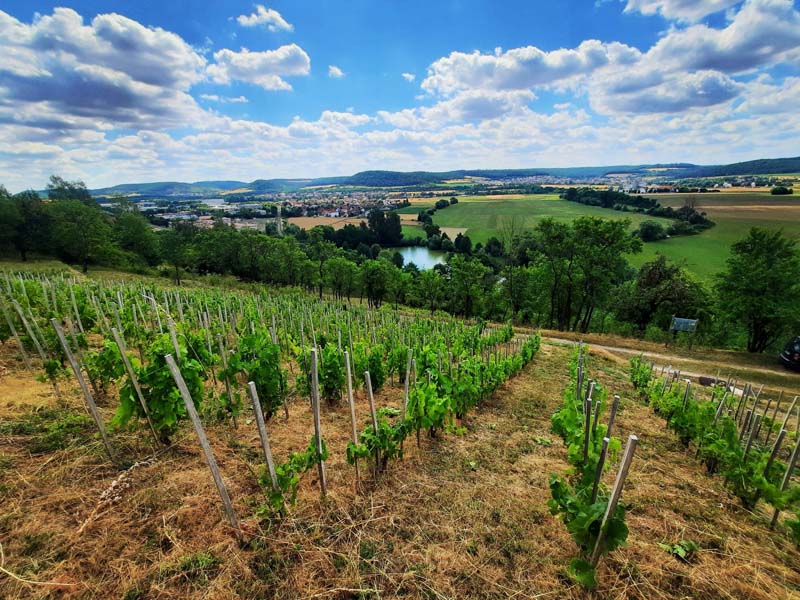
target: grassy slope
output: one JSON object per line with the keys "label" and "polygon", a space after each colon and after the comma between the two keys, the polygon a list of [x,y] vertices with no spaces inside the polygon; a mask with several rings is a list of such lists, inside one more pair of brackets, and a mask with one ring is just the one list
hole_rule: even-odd
{"label": "grassy slope", "polygon": [[[132,470],[115,503],[101,503],[98,498],[121,473],[108,465],[96,441],[32,456],[28,452],[37,435],[0,436],[0,478],[5,502],[0,527],[8,570],[33,580],[71,583],[67,597],[183,598],[477,598],[489,600],[512,597],[586,598],[585,592],[564,577],[564,568],[576,550],[563,525],[547,512],[548,476],[566,470],[565,447],[549,430],[549,417],[560,402],[570,348],[546,344],[534,363],[463,421],[465,432],[406,444],[406,457],[358,496],[353,493],[353,469],[343,462],[350,420],[345,405],[323,411],[323,429],[330,449],[328,502],[320,502],[313,471],[303,480],[297,506],[283,522],[259,523],[252,512],[263,500],[254,479],[262,461],[254,425],[243,418],[236,432],[229,424],[206,423],[212,445],[238,511],[253,542],[241,549],[225,531],[218,498],[193,433],[184,426],[172,450],[160,454],[155,463]],[[720,478],[709,477],[652,412],[635,401],[623,364],[601,351],[592,361],[592,374],[624,398],[617,422],[619,435],[638,434],[641,441],[623,498],[629,506],[630,543],[601,563],[598,598],[789,598],[800,585],[799,554],[782,533],[768,533],[766,513],[748,514],[724,491]],[[289,422],[277,418],[269,424],[273,451],[279,458],[305,445],[313,429],[306,402],[293,400]],[[114,442],[129,460],[148,456],[145,432],[113,434]],[[702,547],[696,560],[687,565],[665,554],[657,544],[691,539]],[[53,587],[34,587],[0,579],[4,598],[46,598]],[[11,422],[25,414],[11,388],[0,385],[0,421]],[[378,394],[377,405],[397,404],[402,391],[397,387]],[[67,394],[68,411],[83,413],[78,389],[72,385]],[[19,366],[4,349],[0,356],[4,366],[24,378]],[[357,412],[364,422],[369,412],[364,394],[358,391]],[[37,405],[54,405],[44,385]],[[114,401],[101,409],[109,419]],[[612,483],[617,460],[604,481]]]}
{"label": "grassy slope", "polygon": [[[443,227],[466,227],[473,243],[481,242],[485,243],[491,236],[498,236],[504,218],[516,218],[527,228],[533,227],[539,220],[549,217],[563,221],[570,221],[578,216],[589,215],[607,218],[629,218],[635,226],[647,218],[634,213],[621,213],[560,200],[557,195],[532,195],[528,196],[499,196],[465,197],[459,198],[458,204],[436,212],[433,222]],[[419,202],[398,212],[415,213],[424,208],[433,206],[433,202]],[[668,220],[655,219],[667,224]]]}
{"label": "grassy slope", "polygon": [[[658,252],[673,260],[684,263],[691,271],[704,278],[708,278],[723,269],[731,244],[745,236],[750,227],[782,228],[791,235],[800,237],[800,197],[776,197],[766,193],[720,193],[716,194],[672,194],[657,197],[663,204],[679,207],[688,198],[695,199],[717,224],[714,228],[697,236],[680,237],[646,245],[642,253],[631,257],[631,262],[636,265],[653,259]],[[534,195],[507,198],[502,196],[470,197],[460,198],[458,204],[439,211],[434,215],[434,222],[441,226],[466,227],[473,242],[484,242],[493,235],[498,235],[503,216],[522,218],[526,227],[532,227],[540,218],[551,217],[560,220],[570,220],[582,215],[590,215],[608,218],[630,218],[633,228],[648,218],[634,213],[625,213],[563,201],[554,195]],[[412,213],[433,205],[433,201],[423,201],[399,212]],[[669,220],[655,219],[668,226]]]}

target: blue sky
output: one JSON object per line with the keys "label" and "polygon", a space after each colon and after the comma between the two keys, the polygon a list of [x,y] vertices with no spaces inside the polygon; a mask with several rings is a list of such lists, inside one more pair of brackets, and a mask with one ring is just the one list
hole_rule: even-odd
{"label": "blue sky", "polygon": [[793,0],[736,0],[440,1],[282,1],[270,3],[234,2],[20,2],[6,0],[0,12],[0,82],[0,182],[12,190],[41,186],[51,172],[85,180],[91,187],[134,181],[308,177],[347,174],[366,169],[435,170],[482,167],[525,167],[681,161],[712,163],[800,154],[800,11]]}

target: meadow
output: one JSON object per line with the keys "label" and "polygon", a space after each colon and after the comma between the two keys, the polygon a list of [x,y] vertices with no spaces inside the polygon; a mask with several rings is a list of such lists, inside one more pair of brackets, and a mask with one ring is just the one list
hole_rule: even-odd
{"label": "meadow", "polygon": [[[652,259],[659,253],[681,263],[701,278],[709,278],[723,269],[732,244],[746,235],[748,230],[754,226],[783,230],[792,237],[800,237],[800,200],[795,196],[776,197],[764,192],[731,192],[715,194],[673,194],[657,196],[662,204],[678,207],[688,200],[694,201],[699,209],[704,210],[718,225],[699,235],[673,238],[657,242],[645,244],[642,252],[631,257],[631,262],[637,266]],[[461,197],[458,203],[436,213],[433,218],[435,223],[442,227],[465,227],[473,243],[485,242],[492,236],[500,237],[503,221],[507,218],[517,218],[526,229],[531,228],[541,219],[551,217],[557,220],[567,221],[585,215],[619,219],[629,218],[634,229],[644,220],[656,220],[668,227],[670,221],[632,213],[625,213],[565,201],[554,195],[489,196]],[[433,205],[433,200],[419,200],[398,212],[412,214]],[[404,235],[412,235],[416,233],[414,228],[404,227]]]}

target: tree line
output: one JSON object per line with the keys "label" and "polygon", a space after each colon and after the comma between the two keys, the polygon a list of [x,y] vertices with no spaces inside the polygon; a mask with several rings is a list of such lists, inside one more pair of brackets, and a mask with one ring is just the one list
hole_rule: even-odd
{"label": "tree line", "polygon": [[82,184],[52,177],[46,201],[32,190],[12,195],[0,186],[0,252],[26,260],[32,256],[53,256],[87,270],[94,264],[164,275],[179,284],[186,275],[230,275],[243,281],[304,288],[321,296],[327,292],[344,302],[363,301],[376,308],[386,303],[443,311],[469,318],[482,318],[561,330],[612,332],[660,341],[666,339],[672,316],[701,319],[697,343],[725,346],[743,346],[755,353],[779,346],[786,336],[800,334],[800,316],[795,306],[800,284],[800,258],[796,241],[777,231],[753,228],[747,237],[733,245],[726,270],[710,283],[698,280],[684,268],[660,256],[636,269],[628,260],[642,249],[642,241],[627,220],[609,220],[585,215],[567,223],[544,218],[531,228],[512,218],[501,220],[499,235],[474,246],[468,236],[460,235],[449,247],[446,262],[426,271],[407,263],[393,247],[402,241],[397,213],[372,212],[366,224],[337,230],[321,226],[307,231],[289,225],[279,237],[271,224],[265,231],[237,230],[218,221],[211,229],[198,229],[189,221],[174,222],[170,227],[158,230],[131,205],[121,204],[111,211],[100,207]]}

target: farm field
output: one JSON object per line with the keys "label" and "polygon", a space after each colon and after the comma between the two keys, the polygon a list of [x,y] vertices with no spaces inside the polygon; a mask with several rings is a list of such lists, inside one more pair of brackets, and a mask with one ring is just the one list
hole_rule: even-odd
{"label": "farm field", "polygon": [[[586,206],[561,200],[556,194],[551,195],[527,195],[459,197],[459,203],[436,212],[433,218],[435,223],[441,227],[452,227],[465,228],[473,243],[484,243],[492,236],[499,236],[504,218],[515,218],[526,228],[533,227],[539,220],[549,217],[564,221],[570,221],[579,216],[588,215],[610,218],[630,218],[634,226],[647,218],[633,213],[619,213],[596,207]],[[422,208],[433,207],[433,201],[415,203],[397,212],[415,215]],[[661,219],[664,223],[668,224],[667,220]]]}
{"label": "farm field", "polygon": [[710,277],[724,269],[730,246],[747,235],[750,228],[755,226],[772,229],[782,229],[791,237],[800,237],[800,196],[773,196],[768,193],[740,193],[731,192],[716,194],[672,194],[665,196],[656,196],[663,204],[678,208],[687,200],[696,201],[696,206],[707,213],[712,220],[716,222],[716,226],[700,235],[674,238],[644,245],[643,253],[632,258],[632,263],[636,265],[651,259],[659,252],[673,260],[683,262],[692,271],[703,277]]}
{"label": "farm field", "polygon": [[292,217],[287,219],[288,223],[307,230],[317,226],[329,226],[336,230],[341,229],[346,225],[350,224],[358,226],[360,223],[365,222],[365,219],[356,218],[315,216],[313,217]]}
{"label": "farm field", "polygon": [[[470,323],[353,306],[345,319],[341,303],[321,302],[301,294],[270,295],[154,286],[143,280],[121,285],[105,278],[77,284],[56,275],[40,291],[41,270],[28,281],[25,293],[15,284],[13,297],[29,304],[36,327],[46,331],[49,315],[71,312],[64,320],[69,331],[73,312],[88,332],[81,361],[113,366],[114,353],[100,343],[110,327],[122,325],[148,399],[164,380],[150,376],[162,351],[188,356],[179,368],[187,374],[205,372],[200,416],[241,528],[243,542],[236,541],[191,424],[163,422],[161,412],[152,414],[157,427],[170,435],[167,445],[153,444],[144,420],[109,426],[120,402],[120,376],[94,381],[104,391],[95,396],[116,457],[112,463],[85,408],[81,389],[70,374],[57,377],[61,398],[57,400],[37,358],[28,373],[13,342],[0,345],[0,487],[4,509],[0,524],[4,560],[0,586],[4,598],[391,598],[587,598],[587,591],[567,575],[567,566],[579,551],[560,519],[549,512],[551,475],[564,475],[574,458],[551,428],[551,414],[564,409],[576,344],[557,340],[531,346],[533,332],[492,325],[479,335]],[[791,598],[800,589],[799,554],[781,521],[777,531],[767,529],[771,513],[765,501],[748,511],[694,456],[631,387],[628,358],[599,347],[584,353],[593,379],[621,399],[613,436],[624,441],[632,433],[640,439],[622,498],[626,508],[627,544],[604,557],[597,568],[597,596],[606,598]],[[381,431],[406,432],[395,419],[403,405],[404,387],[398,380],[398,362],[405,364],[405,343],[414,344],[421,377],[413,377],[408,423],[420,433],[407,436],[401,455],[390,455],[377,475],[367,445],[360,451],[360,487],[350,453],[353,426],[346,398],[317,405],[325,448],[327,495],[320,495],[320,478],[314,461],[297,470],[297,501],[289,500],[290,483],[281,479],[283,510],[273,508],[258,430],[246,400],[236,421],[223,411],[227,377],[237,398],[251,368],[275,412],[267,422],[272,455],[283,470],[285,457],[306,447],[314,436],[313,411],[302,388],[310,339],[324,340],[321,387],[329,390],[338,334],[349,346],[358,364],[380,373],[373,350],[394,373],[374,389]],[[474,398],[459,417],[444,396],[442,414],[430,394],[448,374],[461,391],[452,401]],[[272,349],[279,350],[289,392],[285,408],[270,395]],[[363,381],[355,380],[353,408],[359,428],[370,431],[371,402]],[[800,376],[764,388],[760,406],[782,390],[788,398],[800,388]],[[229,348],[231,372],[203,348],[213,337]],[[622,455],[613,451],[601,481],[610,489]],[[685,561],[666,551],[688,541],[695,548]],[[692,402],[709,407],[710,392],[698,385]],[[797,440],[795,416],[791,416],[785,450]],[[448,348],[462,358],[451,366],[442,355]],[[263,348],[255,365],[244,349]],[[530,364],[519,360],[526,347],[532,351]],[[727,375],[724,357],[712,365]],[[468,374],[483,363],[480,380]],[[184,315],[176,326],[166,317]],[[683,396],[680,385],[668,398]]]}
{"label": "farm field", "polygon": [[[751,226],[781,229],[791,235],[800,236],[800,197],[779,197],[757,192],[728,192],[713,194],[662,194],[653,196],[666,205],[678,207],[690,198],[718,224],[700,235],[674,238],[644,245],[642,253],[629,257],[635,267],[654,258],[658,252],[682,264],[702,278],[709,278],[723,269],[731,244],[745,236]],[[443,227],[466,227],[472,242],[484,242],[493,235],[499,237],[503,217],[514,217],[523,220],[525,227],[532,227],[540,219],[550,217],[560,220],[571,220],[579,216],[588,215],[610,218],[630,218],[634,229],[642,220],[655,220],[669,226],[670,221],[567,202],[554,195],[533,195],[529,196],[491,196],[459,198],[459,203],[436,212],[433,222]],[[413,214],[424,208],[433,206],[433,201],[418,201],[398,212]]]}

